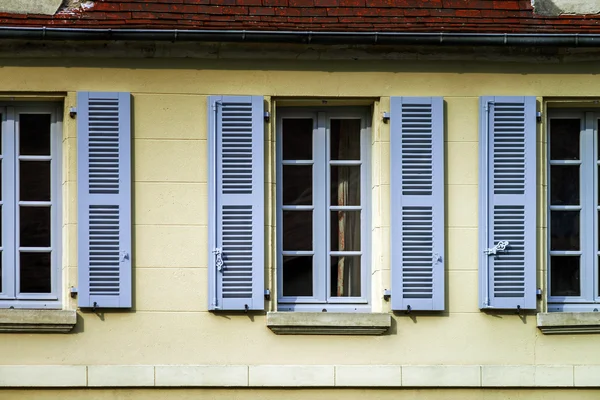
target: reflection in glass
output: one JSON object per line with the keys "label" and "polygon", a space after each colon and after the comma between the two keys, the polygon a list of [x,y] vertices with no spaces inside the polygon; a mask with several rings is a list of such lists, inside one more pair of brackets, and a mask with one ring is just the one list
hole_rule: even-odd
{"label": "reflection in glass", "polygon": [[580,256],[551,256],[551,296],[581,296],[580,279]]}
{"label": "reflection in glass", "polygon": [[50,189],[51,185],[50,174],[50,161],[20,161],[20,169],[19,173],[20,185],[20,201],[50,201]]}
{"label": "reflection in glass", "polygon": [[580,195],[579,166],[571,166],[553,165],[550,167],[551,181],[551,205],[579,205]]}
{"label": "reflection in glass", "polygon": [[283,250],[286,251],[313,250],[312,224],[312,211],[283,211]]}
{"label": "reflection in glass", "polygon": [[331,205],[341,205],[360,205],[360,166],[331,166]]}
{"label": "reflection in glass", "polygon": [[312,205],[312,166],[284,165],[283,168],[283,205]]}
{"label": "reflection in glass", "polygon": [[50,140],[51,118],[50,114],[19,114],[19,155],[50,155]]}
{"label": "reflection in glass", "polygon": [[580,213],[577,211],[551,211],[550,219],[551,217],[551,250],[561,250],[565,251],[570,250],[580,250]]}
{"label": "reflection in glass", "polygon": [[331,134],[330,139],[330,160],[360,160],[360,143],[361,119],[330,119],[330,130]]}
{"label": "reflection in glass", "polygon": [[579,153],[581,126],[581,122],[580,119],[550,119],[550,160],[575,160],[579,159]]}
{"label": "reflection in glass", "polygon": [[331,258],[331,288],[330,292],[332,297],[357,297],[361,296],[361,268],[360,264],[361,258],[360,256],[335,256]]}
{"label": "reflection in glass", "polygon": [[50,207],[26,207],[20,206],[20,247],[48,247],[51,245],[50,236],[51,216]]}
{"label": "reflection in glass", "polygon": [[312,256],[283,256],[283,296],[313,296],[313,273]]}
{"label": "reflection in glass", "polygon": [[361,225],[360,218],[361,216],[360,211],[331,211],[331,251],[359,251],[361,250],[360,246],[361,236],[360,237]]}
{"label": "reflection in glass", "polygon": [[51,293],[51,253],[47,252],[33,253],[22,252],[20,255],[20,293]]}
{"label": "reflection in glass", "polygon": [[282,134],[283,160],[312,160],[312,143],[313,119],[291,119],[285,118],[282,122]]}

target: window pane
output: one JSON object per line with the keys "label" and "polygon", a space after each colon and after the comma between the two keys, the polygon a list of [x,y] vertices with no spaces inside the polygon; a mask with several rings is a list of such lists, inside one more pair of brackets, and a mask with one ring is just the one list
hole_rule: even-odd
{"label": "window pane", "polygon": [[572,160],[579,159],[579,149],[581,125],[580,119],[550,119],[550,154],[551,160]]}
{"label": "window pane", "polygon": [[283,165],[283,205],[312,205],[312,166]]}
{"label": "window pane", "polygon": [[579,183],[579,166],[560,166],[552,165],[550,170],[551,174],[551,205],[579,205],[580,196]]}
{"label": "window pane", "polygon": [[24,253],[26,252],[20,254],[20,293],[51,293],[51,260],[50,253]]}
{"label": "window pane", "polygon": [[51,245],[50,234],[51,218],[50,207],[20,207],[20,247],[48,247]]}
{"label": "window pane", "polygon": [[49,114],[20,114],[19,135],[20,155],[50,155],[50,139],[51,117]]}
{"label": "window pane", "polygon": [[331,211],[331,251],[360,251],[361,231],[361,215],[360,211]]}
{"label": "window pane", "polygon": [[50,189],[51,185],[50,176],[50,161],[20,161],[20,168],[19,178],[20,182],[20,200],[25,201],[50,201]]}
{"label": "window pane", "polygon": [[361,296],[361,275],[360,256],[344,256],[340,257],[331,257],[331,297],[356,297]]}
{"label": "window pane", "polygon": [[331,151],[330,156],[330,160],[360,160],[360,143],[361,119],[331,119],[330,124],[330,130],[331,134],[330,139],[330,147]]}
{"label": "window pane", "polygon": [[313,246],[312,229],[312,211],[285,211],[283,214],[283,251],[312,250]]}
{"label": "window pane", "polygon": [[313,273],[312,256],[283,256],[283,296],[313,296]]}
{"label": "window pane", "polygon": [[579,211],[551,211],[551,250],[580,250]]}
{"label": "window pane", "polygon": [[331,166],[331,205],[360,205],[360,170],[361,166]]}
{"label": "window pane", "polygon": [[579,256],[551,256],[551,296],[580,296],[581,291],[580,286],[580,260]]}
{"label": "window pane", "polygon": [[282,145],[283,149],[283,160],[312,160],[312,143],[313,119],[283,119],[282,124],[282,133],[283,141]]}

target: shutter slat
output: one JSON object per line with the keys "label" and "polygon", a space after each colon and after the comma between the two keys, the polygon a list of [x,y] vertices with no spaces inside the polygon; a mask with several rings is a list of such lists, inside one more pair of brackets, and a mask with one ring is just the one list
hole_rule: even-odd
{"label": "shutter slat", "polygon": [[[209,263],[209,302],[211,310],[264,310],[264,156],[263,151],[264,141],[263,98],[256,96],[237,97],[219,96],[210,96],[209,101],[209,133],[211,153],[210,168],[211,173],[210,198],[209,240],[211,253]],[[216,249],[220,251],[223,264],[220,269],[217,264]]]}
{"label": "shutter slat", "polygon": [[391,147],[392,255],[392,310],[444,310],[444,199],[443,100],[439,98],[421,98],[391,97]]}
{"label": "shutter slat", "polygon": [[[536,107],[535,97],[482,97],[481,102],[480,154],[480,308],[515,309],[535,309],[536,269]],[[493,255],[486,255],[484,250],[492,248],[503,240],[509,242],[506,250]]]}
{"label": "shutter slat", "polygon": [[131,152],[130,93],[113,93],[79,92],[78,97],[78,264],[79,285],[78,302],[80,307],[113,308],[128,308],[132,306],[131,289]]}

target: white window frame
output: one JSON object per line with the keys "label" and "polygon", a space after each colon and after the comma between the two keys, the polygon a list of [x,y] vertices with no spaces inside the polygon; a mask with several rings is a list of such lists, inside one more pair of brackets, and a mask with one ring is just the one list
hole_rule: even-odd
{"label": "white window frame", "polygon": [[[370,113],[368,109],[363,107],[339,107],[305,108],[284,107],[277,109],[276,140],[277,186],[277,261],[278,311],[308,311],[367,312],[371,310],[370,302],[371,228],[371,179],[370,148],[371,144]],[[329,215],[331,206],[330,195],[330,119],[361,119],[361,145],[361,251],[356,253],[361,255],[361,297],[334,297],[329,295],[331,275],[330,270],[331,257],[330,250],[330,220]],[[313,122],[313,161],[306,165],[314,165],[315,170],[326,171],[326,174],[313,173],[313,206],[291,206],[300,209],[313,209],[313,247],[314,257],[325,261],[324,266],[313,260],[313,296],[283,296],[283,280],[282,267],[283,263],[282,234],[283,206],[283,186],[278,182],[282,182],[283,170],[282,121],[289,118],[294,119],[311,118]],[[317,229],[322,220],[326,221],[326,228]]]}
{"label": "white window frame", "polygon": [[[547,172],[547,231],[547,287],[548,311],[566,311],[570,312],[595,311],[600,310],[600,300],[598,283],[599,273],[598,257],[600,256],[598,245],[598,229],[599,225],[598,214],[600,210],[598,203],[598,169],[600,165],[598,158],[598,121],[600,113],[578,109],[570,110],[549,110],[547,137],[547,160],[546,164]],[[555,161],[551,159],[551,123],[552,119],[580,119],[580,160]],[[551,259],[552,255],[580,255],[580,274],[581,296],[551,296]],[[551,165],[580,165],[580,181],[579,185],[580,195],[580,206],[551,206]],[[580,251],[561,251],[551,250],[551,210],[558,211],[576,210],[580,212]]]}
{"label": "white window frame", "polygon": [[[62,263],[61,252],[62,244],[61,235],[62,227],[61,200],[62,184],[62,107],[54,104],[21,103],[17,104],[0,104],[0,111],[2,115],[2,153],[0,157],[2,164],[2,200],[2,227],[2,286],[0,290],[0,308],[61,308]],[[49,248],[39,248],[38,251],[51,250],[51,292],[42,294],[19,293],[19,250],[18,246],[19,236],[19,206],[28,204],[33,206],[37,204],[48,204],[51,208],[51,242]],[[51,161],[51,202],[19,202],[19,159]],[[51,118],[50,135],[51,156],[19,156],[19,119],[21,114],[49,114]],[[27,247],[28,252],[37,248]]]}

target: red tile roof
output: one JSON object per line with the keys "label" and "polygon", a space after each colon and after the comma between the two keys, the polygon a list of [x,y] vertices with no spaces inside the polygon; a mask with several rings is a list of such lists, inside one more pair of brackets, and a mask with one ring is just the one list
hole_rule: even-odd
{"label": "red tile roof", "polygon": [[392,32],[463,32],[500,33],[600,33],[600,15],[550,17],[537,15],[533,11],[530,0],[143,0],[96,0],[91,7],[64,9],[53,16],[33,15],[0,14],[0,26],[36,26],[80,28],[124,28],[196,30],[232,29],[257,30],[367,31]]}

